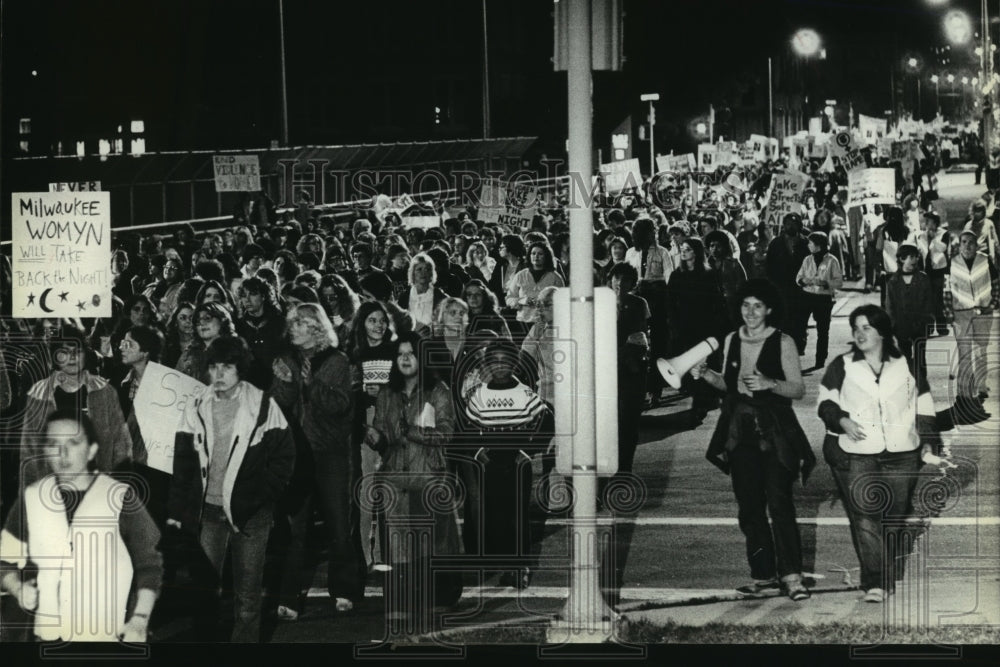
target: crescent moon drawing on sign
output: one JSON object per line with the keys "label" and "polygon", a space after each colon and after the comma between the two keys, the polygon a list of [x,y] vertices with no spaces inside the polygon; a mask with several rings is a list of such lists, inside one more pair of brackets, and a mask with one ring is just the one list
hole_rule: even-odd
{"label": "crescent moon drawing on sign", "polygon": [[39,306],[43,312],[48,313],[55,312],[50,308],[46,305],[46,298],[53,288],[46,288],[40,296],[39,301]]}

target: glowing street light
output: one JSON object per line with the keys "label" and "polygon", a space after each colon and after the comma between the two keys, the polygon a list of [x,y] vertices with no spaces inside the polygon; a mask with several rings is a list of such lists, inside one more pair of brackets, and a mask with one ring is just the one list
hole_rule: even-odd
{"label": "glowing street light", "polygon": [[912,57],[908,59],[907,63],[909,67],[913,68],[917,68],[918,64],[918,62],[917,58],[913,57]]}
{"label": "glowing street light", "polygon": [[955,75],[953,74],[948,74],[947,77],[946,77],[949,83],[954,83],[955,79]]}
{"label": "glowing street light", "polygon": [[961,79],[962,84],[964,85],[968,85],[969,81],[969,77],[965,76],[964,75]]}
{"label": "glowing street light", "polygon": [[697,133],[700,135],[707,135],[707,124],[702,122],[697,123],[695,128]]}
{"label": "glowing street light", "polygon": [[946,38],[953,44],[965,44],[969,42],[972,37],[972,25],[968,14],[960,10],[951,10],[945,16],[943,22]]}
{"label": "glowing street light", "polygon": [[819,54],[822,49],[822,43],[818,33],[811,29],[805,28],[797,31],[793,36],[791,41],[793,48],[798,55],[805,57],[810,57]]}
{"label": "glowing street light", "polygon": [[939,80],[939,76],[935,74],[930,77],[931,82],[935,84],[938,84]]}

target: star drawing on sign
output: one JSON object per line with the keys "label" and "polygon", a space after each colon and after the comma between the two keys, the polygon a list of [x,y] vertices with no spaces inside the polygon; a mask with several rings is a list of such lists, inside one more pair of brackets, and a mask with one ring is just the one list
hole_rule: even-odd
{"label": "star drawing on sign", "polygon": [[77,308],[81,311],[85,310],[85,303],[82,301],[78,301],[77,306]]}
{"label": "star drawing on sign", "polygon": [[35,299],[35,295],[32,293],[28,295],[28,300],[27,305],[29,306],[34,304]]}
{"label": "star drawing on sign", "polygon": [[68,291],[65,291],[59,294],[61,303],[62,302],[67,302]]}

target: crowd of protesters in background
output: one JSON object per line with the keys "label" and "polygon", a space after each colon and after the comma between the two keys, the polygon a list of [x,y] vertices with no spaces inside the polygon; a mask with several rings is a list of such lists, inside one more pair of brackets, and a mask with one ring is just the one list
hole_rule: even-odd
{"label": "crowd of protesters in background", "polygon": [[[350,220],[309,202],[280,213],[263,194],[240,202],[231,227],[202,234],[183,224],[168,235],[117,234],[113,259],[113,317],[94,320],[12,320],[9,263],[3,297],[5,338],[36,342],[16,359],[5,342],[4,413],[25,415],[13,448],[4,448],[2,488],[5,508],[18,527],[19,495],[48,475],[48,459],[37,455],[52,414],[86,413],[94,471],[144,479],[144,501],[152,520],[142,533],[165,553],[163,595],[182,595],[172,584],[184,567],[221,589],[226,553],[233,558],[235,640],[259,640],[262,612],[290,622],[301,615],[318,544],[328,565],[326,584],[335,613],[351,613],[372,572],[392,572],[405,588],[430,551],[404,552],[389,536],[408,517],[425,513],[423,486],[463,480],[462,506],[436,507],[434,552],[521,558],[520,566],[490,573],[503,585],[528,587],[539,540],[528,515],[532,484],[546,485],[552,467],[553,339],[572,334],[553,330],[553,292],[569,283],[569,229],[565,192],[555,189],[526,228],[483,222],[474,204],[443,217],[439,228],[406,227],[405,218],[365,211]],[[899,204],[845,209],[846,173],[806,161],[798,168],[809,176],[802,212],[767,222],[768,185],[773,174],[790,168],[784,158],[744,169],[735,200],[719,197],[715,188],[667,203],[647,182],[642,189],[597,198],[592,222],[594,285],[613,288],[618,302],[619,470],[632,472],[641,412],[661,404],[664,386],[654,360],[682,353],[708,336],[727,341],[711,364],[755,352],[772,374],[741,385],[729,370],[696,372],[679,390],[692,397],[691,426],[722,405],[727,424],[745,425],[744,416],[762,410],[776,419],[771,428],[800,430],[789,405],[803,394],[799,357],[805,353],[809,319],[815,321],[815,358],[802,365],[815,371],[828,362],[831,314],[845,281],[860,281],[857,290],[880,290],[888,320],[868,311],[864,317],[885,339],[893,326],[899,354],[884,356],[895,374],[911,373],[926,387],[926,337],[952,332],[964,352],[959,375],[964,416],[985,420],[984,340],[998,302],[999,211],[989,194],[972,204],[964,231],[956,235],[934,207],[939,147],[926,150],[919,178],[897,178]],[[745,448],[728,453],[749,550],[765,546],[764,556],[749,554],[755,588],[783,584],[794,601],[806,599],[790,485],[813,464],[800,437],[771,455]],[[207,387],[186,409],[177,433],[172,474],[149,469],[132,402],[151,361],[202,381]],[[440,580],[435,604],[451,605],[461,596],[461,581]],[[771,544],[764,506],[781,510],[782,531]],[[373,499],[387,488],[402,499],[386,511]],[[728,429],[713,438],[714,453],[725,453]],[[310,540],[314,512],[321,518],[322,539]],[[532,480],[532,457],[542,457],[542,480]],[[839,418],[828,405],[822,416],[836,430]],[[856,436],[854,423],[843,427],[845,446]],[[842,381],[844,360],[836,350],[836,381]],[[766,485],[767,501],[750,497]],[[22,368],[43,370],[30,380]]]}

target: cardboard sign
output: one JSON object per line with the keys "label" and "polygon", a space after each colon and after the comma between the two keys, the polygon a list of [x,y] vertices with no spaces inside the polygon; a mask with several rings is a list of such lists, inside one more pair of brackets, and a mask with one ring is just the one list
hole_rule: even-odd
{"label": "cardboard sign", "polygon": [[773,227],[779,227],[786,214],[794,213],[802,214],[802,195],[805,188],[806,180],[805,175],[798,172],[790,172],[786,173],[776,173],[772,175],[769,198],[765,211],[764,222]]}
{"label": "cardboard sign", "polygon": [[858,125],[862,136],[862,140],[868,145],[875,144],[878,139],[886,136],[887,130],[887,119],[883,118],[877,118],[859,114],[858,119]]}
{"label": "cardboard sign", "polygon": [[894,161],[904,161],[912,158],[911,142],[907,140],[905,141],[892,141],[891,148],[890,159]]}
{"label": "cardboard sign", "polygon": [[863,153],[858,148],[854,148],[840,157],[841,164],[848,173],[861,169],[867,168],[867,162]]}
{"label": "cardboard sign", "polygon": [[174,439],[185,408],[192,396],[205,387],[201,382],[184,374],[154,362],[148,362],[133,402],[135,416],[148,453],[147,465],[168,474],[173,474]]}
{"label": "cardboard sign", "polygon": [[769,138],[763,135],[755,134],[751,134],[748,143],[752,145],[755,161],[764,162],[767,160],[770,143]]}
{"label": "cardboard sign", "polygon": [[[523,182],[514,182],[506,183],[492,179],[483,183],[481,192],[479,218],[482,222],[490,222],[504,224],[523,229],[529,228],[540,202],[537,188],[531,184]],[[638,164],[637,158],[634,162]]]}
{"label": "cardboard sign", "polygon": [[869,168],[849,172],[848,177],[848,207],[864,205],[883,204],[893,205],[896,201],[895,190],[895,170],[890,168]]}
{"label": "cardboard sign", "polygon": [[110,192],[77,193],[71,192],[12,193],[12,316],[20,318],[75,318],[110,317],[112,302],[111,277]]}
{"label": "cardboard sign", "polygon": [[440,216],[434,215],[427,216],[419,215],[407,216],[401,218],[403,227],[407,229],[417,227],[425,229],[439,227],[441,223],[441,219]]}
{"label": "cardboard sign", "polygon": [[101,185],[101,181],[66,182],[48,183],[49,192],[98,192],[102,190]]}
{"label": "cardboard sign", "polygon": [[698,147],[698,165],[700,169],[715,170],[716,164],[717,148],[712,144],[700,144]]}
{"label": "cardboard sign", "polygon": [[656,160],[657,170],[661,172],[665,171],[680,172],[688,172],[694,170],[697,165],[696,159],[694,153],[686,153],[681,155],[677,155],[657,156]]}
{"label": "cardboard sign", "polygon": [[256,192],[261,190],[259,159],[257,155],[217,155],[213,157],[214,176],[216,192]]}
{"label": "cardboard sign", "polygon": [[739,157],[740,163],[744,166],[752,166],[756,161],[753,143],[747,142],[739,146]]}
{"label": "cardboard sign", "polygon": [[769,159],[776,160],[780,155],[780,143],[778,139],[772,137],[768,139],[768,155]]}
{"label": "cardboard sign", "polygon": [[628,159],[600,165],[600,171],[604,178],[607,194],[616,194],[628,189],[641,190],[643,181],[638,158]]}

